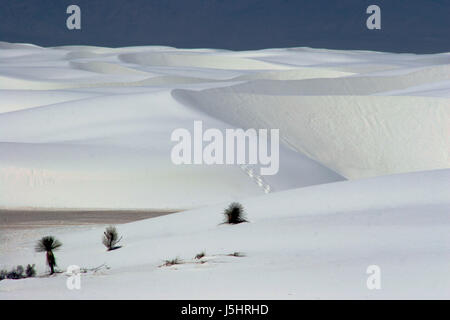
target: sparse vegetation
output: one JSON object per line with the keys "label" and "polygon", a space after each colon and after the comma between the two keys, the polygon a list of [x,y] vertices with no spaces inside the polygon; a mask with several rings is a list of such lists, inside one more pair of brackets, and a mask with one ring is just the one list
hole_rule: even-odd
{"label": "sparse vegetation", "polygon": [[228,254],[228,256],[241,257],[245,257],[245,254],[241,252],[233,252],[235,253]]}
{"label": "sparse vegetation", "polygon": [[52,236],[48,236],[41,238],[37,243],[35,249],[36,252],[46,252],[46,257],[48,266],[49,266],[51,271],[50,274],[54,274],[55,272],[55,267],[57,266],[55,257],[53,251],[57,250],[63,245],[60,241],[56,239]]}
{"label": "sparse vegetation", "polygon": [[167,267],[170,266],[184,263],[182,261],[182,260],[177,257],[176,258],[169,260],[165,260],[164,264],[162,265]]}
{"label": "sparse vegetation", "polygon": [[14,268],[10,271],[4,270],[0,270],[0,281],[6,279],[14,279],[14,280],[26,278],[33,277],[37,274],[36,273],[34,269],[34,264],[32,265],[28,264],[26,269],[21,265],[19,265]]}
{"label": "sparse vegetation", "polygon": [[233,202],[226,208],[224,212],[225,218],[225,223],[230,224],[237,224],[245,222],[249,222],[245,219],[245,214],[243,206],[239,203],[237,202]]}
{"label": "sparse vegetation", "polygon": [[24,278],[24,269],[22,265],[18,265],[17,267],[11,270],[8,274],[7,278],[10,279],[19,279]]}
{"label": "sparse vegetation", "polygon": [[195,259],[199,260],[200,259],[201,259],[206,256],[206,253],[203,251],[199,253],[195,256]]}
{"label": "sparse vegetation", "polygon": [[106,228],[106,229],[103,236],[102,243],[104,244],[108,251],[114,250],[119,248],[122,246],[117,246],[117,244],[121,241],[122,237],[119,238],[119,235],[117,230],[114,226],[110,226]]}
{"label": "sparse vegetation", "polygon": [[7,277],[8,271],[3,269],[1,270],[0,271],[0,281],[6,279]]}
{"label": "sparse vegetation", "polygon": [[36,273],[35,266],[35,264],[30,265],[29,263],[26,268],[25,273],[27,277],[35,277]]}

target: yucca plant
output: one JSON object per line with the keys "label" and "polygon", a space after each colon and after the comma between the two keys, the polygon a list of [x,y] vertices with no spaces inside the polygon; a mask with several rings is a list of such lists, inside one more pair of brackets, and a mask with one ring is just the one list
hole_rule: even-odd
{"label": "yucca plant", "polygon": [[226,208],[224,212],[225,218],[225,223],[232,224],[238,224],[243,222],[247,222],[247,221],[244,217],[245,214],[243,206],[239,203],[237,202],[233,202]]}
{"label": "yucca plant", "polygon": [[56,239],[52,236],[48,236],[41,238],[37,243],[35,249],[36,252],[46,252],[46,255],[47,263],[50,268],[51,272],[50,274],[54,274],[55,272],[55,267],[57,266],[55,257],[53,253],[54,250],[56,250],[62,246],[62,243],[58,240]]}
{"label": "yucca plant", "polygon": [[122,237],[119,238],[119,235],[117,230],[114,226],[110,226],[105,229],[102,240],[102,242],[105,246],[107,249],[107,251],[109,251],[120,248],[121,247],[116,245],[121,241]]}

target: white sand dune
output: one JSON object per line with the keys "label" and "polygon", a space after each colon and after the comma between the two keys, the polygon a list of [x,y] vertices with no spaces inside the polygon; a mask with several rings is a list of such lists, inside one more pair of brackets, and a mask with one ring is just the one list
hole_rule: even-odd
{"label": "white sand dune", "polygon": [[[122,225],[123,248],[106,253],[99,240],[103,228],[84,227],[44,228],[23,232],[2,230],[0,242],[0,269],[35,262],[40,275],[45,273],[44,257],[33,252],[35,240],[52,232],[65,244],[57,256],[61,270],[72,264],[90,268],[106,263],[111,269],[82,275],[82,291],[68,291],[64,275],[22,280],[0,281],[0,299],[31,298],[294,298],[449,298],[448,272],[450,191],[450,53],[424,55],[297,48],[237,52],[209,49],[181,49],[159,46],[113,48],[69,46],[51,48],[0,42],[0,208],[96,210],[138,209],[160,211],[190,209],[176,214]],[[192,130],[195,119],[203,121],[204,128],[280,129],[280,171],[274,176],[258,176],[260,165],[174,165],[170,159],[172,131],[180,127]],[[232,201],[241,201],[251,222],[234,226],[221,225],[223,208]],[[382,268],[382,290],[367,290],[367,266],[375,264]],[[179,257],[188,263],[160,269],[163,260]],[[191,257],[206,249],[204,263],[196,263]],[[243,252],[245,257],[228,256],[235,252]]]}
{"label": "white sand dune", "polygon": [[75,69],[79,69],[93,72],[97,73],[114,74],[124,75],[131,74],[146,76],[152,76],[149,73],[118,65],[113,63],[101,62],[80,62],[72,61],[71,63]]}
{"label": "white sand dune", "polygon": [[[254,195],[265,191],[240,166],[206,167],[176,167],[169,162],[171,132],[178,127],[191,128],[194,120],[203,120],[207,126],[225,130],[229,125],[219,117],[195,110],[175,100],[170,92],[175,89],[188,89],[194,91],[243,83],[255,78],[301,78],[334,77],[352,74],[323,69],[292,68],[276,63],[263,62],[253,59],[264,57],[272,51],[234,53],[222,50],[182,50],[166,47],[137,47],[116,49],[84,46],[72,46],[48,48],[2,43],[4,60],[0,60],[0,86],[3,96],[0,105],[0,142],[2,150],[0,162],[0,184],[5,191],[0,194],[0,206],[23,206],[87,208],[187,208]],[[266,178],[271,190],[284,190],[289,188],[342,180],[342,176],[286,146],[281,146],[281,169],[278,175]],[[17,196],[19,190],[26,190],[27,197]],[[61,159],[59,154],[66,154],[67,158]],[[43,163],[36,159],[47,159]]]}
{"label": "white sand dune", "polygon": [[449,99],[443,98],[394,96],[396,97],[376,96],[340,96],[330,95],[314,96],[241,93],[237,87],[211,89],[200,92],[174,91],[174,95],[179,100],[194,106],[201,110],[219,117],[235,126],[247,128],[258,127],[279,128],[284,142],[296,150],[316,160],[347,178],[354,179],[396,173],[448,168],[450,161],[449,155],[450,109]]}
{"label": "white sand dune", "polygon": [[[281,79],[264,79],[264,73],[259,79],[258,74],[254,76],[257,80],[247,82],[232,88],[233,90],[244,93],[262,93],[268,95],[343,95],[370,95],[387,91],[404,89],[425,84],[431,85],[434,83],[450,79],[450,64],[437,67],[427,67],[404,74],[398,74],[386,76],[379,75],[373,76],[355,75],[349,78],[350,73],[320,73],[321,69],[317,69],[313,68],[310,73],[305,73],[305,80]],[[301,76],[301,72],[296,70],[296,75]],[[239,80],[243,78],[236,78],[235,80]],[[278,73],[278,75],[283,75],[283,73]]]}
{"label": "white sand dune", "polygon": [[[107,154],[118,161],[105,175],[118,173],[117,184],[127,185],[122,198],[114,191],[107,191],[110,184],[92,176],[83,192],[71,197],[50,197],[51,193],[65,192],[64,178],[52,189],[45,191],[34,186],[23,201],[29,205],[64,206],[87,207],[106,205],[109,198],[117,199],[117,207],[168,207],[181,208],[210,203],[221,198],[222,190],[211,198],[209,183],[212,179],[216,188],[239,191],[231,194],[251,195],[261,191],[243,171],[238,182],[247,192],[231,183],[227,186],[221,183],[229,170],[239,175],[241,168],[226,166],[220,170],[184,168],[184,172],[205,172],[207,179],[199,178],[198,194],[189,201],[181,195],[185,187],[180,181],[166,181],[170,190],[179,189],[175,200],[163,196],[167,191],[161,190],[145,201],[129,196],[139,193],[134,185],[136,175],[144,177],[150,175],[130,168],[149,166],[157,171],[167,158],[171,147],[169,140],[171,131],[179,127],[190,128],[194,120],[203,120],[208,127],[278,128],[282,137],[280,174],[267,178],[274,191],[341,180],[342,176],[352,179],[397,173],[449,168],[449,101],[446,94],[449,77],[449,54],[421,55],[299,48],[236,52],[210,49],[180,49],[165,47],[106,48],[89,46],[72,46],[45,48],[23,44],[10,44],[1,42],[0,85],[2,97],[0,101],[0,142],[4,151],[0,154],[1,171],[11,177],[16,172],[51,172],[56,176],[83,175],[83,168],[97,168],[91,164],[91,153]],[[64,167],[57,159],[58,150],[74,150],[79,167],[69,160]],[[0,194],[0,206],[12,205],[11,194],[16,192],[5,179],[0,182],[7,191]],[[102,187],[104,199],[96,201],[84,194]],[[177,176],[180,169],[166,164],[161,171],[169,177]],[[26,155],[27,159],[11,158],[12,154],[33,149],[37,156]],[[141,180],[139,188],[154,189],[149,178]],[[32,160],[44,156],[49,160],[45,166]],[[16,184],[19,189],[29,187]],[[166,199],[155,204],[155,199]],[[222,172],[217,176],[211,172]]]}
{"label": "white sand dune", "polygon": [[206,68],[227,69],[250,70],[273,69],[285,69],[289,68],[278,64],[259,61],[241,57],[235,57],[230,54],[217,54],[213,55],[206,53],[202,54],[182,53],[158,53],[154,52],[148,53],[126,53],[119,55],[119,59],[124,62],[142,65],[176,67],[197,67]]}
{"label": "white sand dune", "polygon": [[353,75],[355,73],[349,72],[336,71],[331,69],[311,67],[307,68],[296,67],[294,70],[271,71],[259,71],[252,73],[250,73],[233,78],[233,80],[292,80],[313,79],[320,78],[318,79],[329,78],[335,78]]}
{"label": "white sand dune", "polygon": [[1,92],[2,98],[0,102],[0,113],[3,113],[31,109],[37,107],[50,105],[58,103],[71,101],[84,99],[99,95],[95,93],[63,91],[41,90],[37,91],[25,90],[21,90],[19,95],[17,90],[9,90],[3,89]]}

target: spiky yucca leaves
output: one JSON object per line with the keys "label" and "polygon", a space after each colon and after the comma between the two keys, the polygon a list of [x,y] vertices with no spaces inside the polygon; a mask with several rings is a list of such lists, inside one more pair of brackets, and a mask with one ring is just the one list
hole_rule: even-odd
{"label": "spiky yucca leaves", "polygon": [[240,203],[236,202],[232,202],[224,212],[225,218],[225,223],[232,224],[238,224],[244,222],[249,222],[244,218],[245,214],[243,206]]}
{"label": "spiky yucca leaves", "polygon": [[52,250],[56,250],[62,246],[62,243],[58,240],[56,239],[52,236],[48,236],[41,238],[37,243],[35,249],[36,252],[46,252],[46,255],[47,263],[50,268],[51,272],[50,274],[54,274],[55,270],[53,269],[57,266],[55,257]]}
{"label": "spiky yucca leaves", "polygon": [[122,237],[119,238],[119,235],[117,230],[114,226],[110,226],[105,229],[102,240],[103,245],[104,244],[108,251],[120,248],[121,247],[116,245],[121,241]]}

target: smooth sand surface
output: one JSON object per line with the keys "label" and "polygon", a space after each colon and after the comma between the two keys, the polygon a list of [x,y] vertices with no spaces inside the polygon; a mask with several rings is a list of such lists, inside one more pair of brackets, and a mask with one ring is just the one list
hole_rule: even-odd
{"label": "smooth sand surface", "polygon": [[174,211],[128,210],[61,210],[39,209],[34,210],[14,209],[0,209],[0,229],[29,229],[43,227],[78,226],[84,225],[107,224],[119,224],[146,219],[168,214],[176,212]]}

